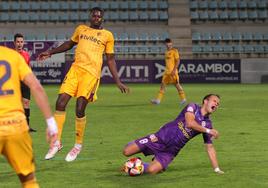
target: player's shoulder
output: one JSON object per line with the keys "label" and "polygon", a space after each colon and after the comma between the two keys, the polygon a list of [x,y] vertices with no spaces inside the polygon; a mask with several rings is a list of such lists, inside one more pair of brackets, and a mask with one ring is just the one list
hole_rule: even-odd
{"label": "player's shoulder", "polygon": [[20,56],[20,54],[15,50],[11,48],[4,46],[0,46],[0,51],[1,51],[3,55],[4,53],[6,57],[10,57],[10,54],[12,54],[12,56]]}
{"label": "player's shoulder", "polygon": [[79,29],[77,30],[82,30],[87,29],[90,27],[84,24],[78,24],[80,25],[76,26],[76,30]]}
{"label": "player's shoulder", "polygon": [[187,112],[193,112],[193,113],[201,107],[197,104],[195,103],[190,103],[185,107]]}
{"label": "player's shoulder", "polygon": [[174,46],[171,50],[175,53],[178,53],[180,51],[176,48]]}
{"label": "player's shoulder", "polygon": [[106,34],[109,35],[113,35],[113,34],[110,30],[103,28],[101,31]]}

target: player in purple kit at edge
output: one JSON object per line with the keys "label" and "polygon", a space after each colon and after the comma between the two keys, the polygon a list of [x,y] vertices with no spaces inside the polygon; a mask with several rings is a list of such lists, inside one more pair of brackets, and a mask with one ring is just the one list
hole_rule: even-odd
{"label": "player in purple kit at edge", "polygon": [[155,133],[136,140],[126,145],[123,151],[123,154],[128,157],[135,154],[142,152],[145,156],[150,155],[154,155],[152,162],[148,163],[144,163],[144,173],[154,174],[158,173],[166,169],[168,166],[187,142],[197,135],[202,133],[206,149],[212,166],[215,172],[219,174],[223,174],[224,172],[220,170],[217,159],[216,155],[216,151],[213,146],[212,142],[212,138],[218,139],[219,135],[217,130],[213,129],[211,120],[209,119],[209,115],[216,111],[219,105],[220,99],[219,95],[215,94],[207,94],[203,99],[202,107],[197,104],[193,103],[188,104],[181,112],[175,120],[168,123],[163,126]]}

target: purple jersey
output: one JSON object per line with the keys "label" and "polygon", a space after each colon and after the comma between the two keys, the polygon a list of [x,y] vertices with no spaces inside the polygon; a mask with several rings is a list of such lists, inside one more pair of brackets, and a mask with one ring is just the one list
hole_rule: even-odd
{"label": "purple jersey", "polygon": [[[185,116],[186,112],[190,112],[195,114],[195,119],[198,123],[199,124],[209,129],[212,129],[212,125],[211,121],[208,116],[202,116],[201,112],[201,108],[198,104],[191,103],[184,108],[175,120],[166,124],[162,127],[160,129],[155,135],[159,139],[165,144],[169,151],[176,155],[184,146],[188,141],[197,135],[201,133],[199,132],[186,127],[186,123]],[[212,143],[211,136],[211,135],[204,133],[203,134],[204,143]]]}
{"label": "purple jersey", "polygon": [[[168,165],[189,140],[201,133],[186,127],[186,123],[185,116],[186,112],[194,113],[195,119],[200,125],[209,129],[212,129],[212,124],[208,116],[202,116],[201,112],[201,108],[198,104],[191,103],[184,108],[175,120],[168,123],[161,127],[159,131],[154,134],[148,135],[145,137],[136,140],[135,142],[139,147],[142,152],[146,155],[155,155],[155,157],[162,165],[165,170]],[[206,133],[203,133],[204,144],[205,143],[209,144],[212,143],[211,137],[212,136]]]}

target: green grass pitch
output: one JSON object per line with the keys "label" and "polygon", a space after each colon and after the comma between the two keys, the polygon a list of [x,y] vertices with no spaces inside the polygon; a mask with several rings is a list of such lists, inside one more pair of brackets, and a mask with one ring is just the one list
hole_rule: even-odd
{"label": "green grass pitch", "polygon": [[[32,99],[31,106],[31,126],[37,129],[38,133],[32,133],[33,142],[36,164],[36,175],[41,187],[46,188],[90,188],[133,188],[162,188],[187,187],[200,188],[205,187],[248,188],[248,187],[257,188],[268,187],[268,126],[267,122],[268,110],[268,85],[221,84],[183,84],[189,102],[196,102],[200,103],[203,96],[209,93],[217,93],[221,95],[221,107],[212,117],[214,127],[220,132],[220,138],[214,141],[220,166],[226,173],[221,176],[214,174],[209,163],[203,144],[202,136],[198,136],[187,144],[171,164],[166,172],[153,176],[147,175],[136,177],[130,177],[123,174],[119,171],[120,167],[126,159],[122,154],[123,147],[130,141],[153,132],[165,123],[175,118],[182,108],[178,106],[179,101],[174,86],[169,86],[163,101],[159,106],[150,105],[149,100],[155,96],[159,88],[158,84],[145,84],[143,85],[130,85],[131,93],[127,95],[121,94],[115,85],[101,85],[98,92],[98,101],[93,104],[89,104],[87,108],[87,125],[83,149],[76,161],[68,163],[63,159],[74,144],[74,116],[75,102],[73,98],[68,106],[66,121],[63,132],[63,148],[52,161],[43,160],[48,148],[45,138],[45,122]],[[0,188],[6,188],[20,187],[19,180],[4,158],[0,156]],[[53,111],[59,86],[45,86]],[[140,155],[144,161],[150,161],[151,158]]]}

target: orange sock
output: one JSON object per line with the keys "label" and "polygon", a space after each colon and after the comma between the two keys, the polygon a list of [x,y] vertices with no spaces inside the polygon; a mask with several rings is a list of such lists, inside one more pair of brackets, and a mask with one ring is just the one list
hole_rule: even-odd
{"label": "orange sock", "polygon": [[180,100],[181,99],[182,100],[186,100],[186,98],[185,94],[183,90],[182,90],[178,92]]}
{"label": "orange sock", "polygon": [[83,143],[83,139],[86,125],[86,116],[85,116],[81,118],[76,117],[75,126],[76,124],[76,144],[81,144]]}
{"label": "orange sock", "polygon": [[160,102],[161,101],[164,95],[164,91],[160,90],[158,93],[156,100],[157,98]]}
{"label": "orange sock", "polygon": [[25,188],[39,188],[39,186],[36,180],[37,179],[34,179],[27,181],[23,183],[22,182],[22,187]]}
{"label": "orange sock", "polygon": [[66,112],[64,111],[57,111],[54,113],[54,117],[57,123],[58,129],[58,140],[61,140],[61,138],[63,127],[65,120],[66,116]]}

